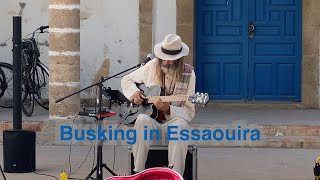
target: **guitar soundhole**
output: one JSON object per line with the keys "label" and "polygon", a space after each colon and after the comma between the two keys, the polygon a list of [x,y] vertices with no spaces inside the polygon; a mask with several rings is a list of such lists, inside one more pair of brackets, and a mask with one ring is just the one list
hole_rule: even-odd
{"label": "guitar soundhole", "polygon": [[125,119],[126,121],[128,117],[129,118],[129,117],[134,115],[139,112],[138,111],[137,109],[135,112],[130,112],[132,113],[128,114],[128,116],[127,115]]}

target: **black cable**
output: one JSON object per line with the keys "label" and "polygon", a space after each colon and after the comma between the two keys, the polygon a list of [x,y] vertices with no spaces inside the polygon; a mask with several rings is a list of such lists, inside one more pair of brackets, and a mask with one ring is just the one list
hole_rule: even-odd
{"label": "black cable", "polygon": [[[88,157],[91,151],[93,144],[92,142],[89,150],[89,151],[86,156],[85,159],[81,164],[76,170],[72,172],[71,163],[71,148],[72,142],[71,142],[69,150],[69,172],[68,179],[82,180],[84,179],[78,178],[72,178],[71,175],[77,172],[87,160]],[[72,127],[74,124],[75,117],[73,120],[73,123]]]}
{"label": "black cable", "polygon": [[69,146],[69,153],[68,157],[69,163],[69,174],[71,174],[71,151],[72,147],[71,149],[72,140],[71,139],[71,144]]}
{"label": "black cable", "polygon": [[86,156],[85,159],[77,169],[78,170],[73,171],[75,172],[70,173],[69,177],[71,177],[71,175],[77,172],[82,166],[86,161],[91,151],[93,144],[92,142],[89,150],[89,151]]}
{"label": "black cable", "polygon": [[[94,152],[93,156],[92,169],[91,170],[95,169],[94,168],[95,158],[95,154],[96,150],[94,145],[94,147],[93,154]],[[98,96],[98,91],[97,93],[98,89],[97,87],[96,89],[96,93],[95,98],[96,100]],[[97,102],[95,99],[95,112],[97,112],[96,107],[97,109]],[[95,145],[96,143],[97,139],[96,141],[95,139]]]}
{"label": "black cable", "polygon": [[51,177],[55,178],[56,180],[60,180],[55,176],[47,174],[38,173],[34,171],[35,174],[44,176]]}
{"label": "black cable", "polygon": [[113,162],[112,171],[114,171],[115,159],[115,154],[116,156],[115,149],[115,145],[113,145]]}
{"label": "black cable", "polygon": [[96,149],[95,151],[95,145],[94,147],[93,154],[94,152],[93,157],[92,166],[91,170],[95,169],[94,168],[95,158],[95,153]]}
{"label": "black cable", "polygon": [[[31,158],[32,159],[30,156],[30,167],[34,174],[40,175],[43,176],[51,177],[57,179],[55,180],[59,180],[56,176],[42,173],[38,173],[34,170],[36,169],[33,169]],[[32,153],[35,149],[35,148],[36,145],[32,147],[32,151],[31,151]]]}
{"label": "black cable", "polygon": [[[87,160],[88,157],[91,151],[92,147],[94,147],[94,151],[92,152],[94,152],[93,161],[92,170],[94,167],[95,153],[95,146],[93,146],[93,142],[92,141],[89,151],[86,156],[85,159],[77,169],[78,170],[73,171],[75,172],[70,173],[69,178],[70,179],[79,179],[77,178],[72,178],[71,175],[77,172]],[[96,111],[96,106],[97,104],[95,100],[95,102],[95,113]],[[96,89],[96,98],[97,96],[97,87]]]}
{"label": "black cable", "polygon": [[[80,166],[75,172],[71,173],[70,172],[70,176],[81,168],[81,167],[87,159],[88,156],[91,151],[92,147],[92,145],[94,149],[93,152],[93,159],[91,171],[92,170],[94,169],[95,157],[95,146],[93,146],[93,144],[92,143],[89,151],[85,159]],[[95,111],[96,113],[96,109],[97,103],[95,100]],[[96,99],[97,97],[97,90],[98,90],[96,87]],[[75,178],[71,178],[71,177],[68,179],[73,179]],[[75,179],[77,179],[76,177]]]}
{"label": "black cable", "polygon": [[[114,153],[113,160],[113,166],[112,171],[114,171],[115,159],[116,154],[115,151],[115,143],[113,146],[113,155]],[[115,129],[115,130],[118,129],[121,124],[120,122],[119,124]],[[114,137],[114,139],[115,139],[115,138]]]}
{"label": "black cable", "polygon": [[[96,100],[98,96],[98,91],[97,93],[98,89],[99,88],[95,88],[96,92],[95,93],[95,103],[94,108],[95,106],[95,111],[94,111],[96,114],[97,110],[97,108],[96,110],[97,106],[97,101]],[[95,147],[94,145],[93,155],[93,159],[91,171],[92,170],[94,169],[95,157]],[[96,143],[96,138],[95,141]]]}
{"label": "black cable", "polygon": [[[68,157],[69,163],[69,174],[71,174],[71,168],[72,170],[71,163],[71,152],[72,146],[71,148],[72,144],[72,139],[69,146],[69,153]],[[74,126],[74,122],[76,118],[78,115],[76,115],[73,119],[72,124],[72,128]]]}

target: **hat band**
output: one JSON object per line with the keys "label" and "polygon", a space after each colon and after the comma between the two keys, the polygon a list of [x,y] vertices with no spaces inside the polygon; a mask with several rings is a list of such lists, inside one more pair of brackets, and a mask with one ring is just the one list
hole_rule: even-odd
{"label": "hat band", "polygon": [[179,54],[182,50],[182,46],[180,50],[170,50],[164,49],[161,45],[161,51],[166,54],[171,55],[175,55]]}

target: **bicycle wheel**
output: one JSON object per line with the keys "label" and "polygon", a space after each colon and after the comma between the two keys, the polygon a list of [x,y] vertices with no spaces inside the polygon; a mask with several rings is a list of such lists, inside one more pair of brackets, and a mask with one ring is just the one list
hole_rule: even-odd
{"label": "bicycle wheel", "polygon": [[0,62],[0,67],[3,71],[6,79],[3,89],[4,87],[5,89],[3,96],[0,99],[0,107],[7,108],[12,108],[13,106],[13,66],[10,64],[2,62]]}
{"label": "bicycle wheel", "polygon": [[38,62],[36,65],[34,80],[35,86],[35,92],[34,97],[37,103],[42,107],[47,110],[49,110],[49,72],[47,68],[42,63]]}
{"label": "bicycle wheel", "polygon": [[3,96],[6,89],[6,78],[4,72],[1,68],[0,66],[0,100],[2,96]]}
{"label": "bicycle wheel", "polygon": [[22,109],[25,115],[29,117],[32,116],[34,109],[34,98],[33,94],[29,93],[28,86],[29,85],[25,86],[27,85],[23,83],[22,86]]}
{"label": "bicycle wheel", "polygon": [[33,82],[34,76],[34,71],[35,71],[31,64],[27,63],[30,62],[28,59],[29,58],[26,53],[22,50],[22,58],[21,62],[22,66],[21,72],[22,70],[22,109],[25,115],[29,117],[32,116],[34,109],[34,80]]}

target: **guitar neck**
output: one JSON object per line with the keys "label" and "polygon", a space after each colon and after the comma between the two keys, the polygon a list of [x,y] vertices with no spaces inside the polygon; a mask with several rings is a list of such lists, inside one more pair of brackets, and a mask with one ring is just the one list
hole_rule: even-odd
{"label": "guitar neck", "polygon": [[154,103],[156,99],[160,98],[162,102],[167,102],[182,101],[187,101],[189,96],[187,95],[175,95],[171,96],[155,96],[149,97],[148,102],[149,103]]}

